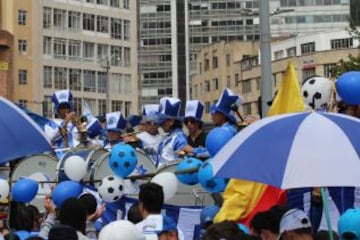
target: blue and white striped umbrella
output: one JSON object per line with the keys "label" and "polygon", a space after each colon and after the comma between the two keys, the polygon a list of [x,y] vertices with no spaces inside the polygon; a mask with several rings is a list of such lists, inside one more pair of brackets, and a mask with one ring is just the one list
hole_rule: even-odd
{"label": "blue and white striped umbrella", "polygon": [[254,123],[244,129],[235,136],[217,153],[212,162],[215,175],[221,177],[244,179],[269,184],[284,189],[307,187],[342,186],[360,186],[360,120],[343,114],[307,112],[301,113],[279,115],[265,118]]}

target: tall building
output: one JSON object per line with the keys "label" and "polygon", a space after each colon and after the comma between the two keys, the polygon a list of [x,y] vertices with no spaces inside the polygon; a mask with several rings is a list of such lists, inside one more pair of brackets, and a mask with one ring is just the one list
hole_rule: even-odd
{"label": "tall building", "polygon": [[53,116],[53,110],[50,98],[55,90],[64,89],[70,89],[74,96],[76,111],[81,115],[81,107],[84,102],[88,102],[93,114],[103,114],[109,111],[121,111],[126,115],[138,112],[137,60],[136,1],[124,0],[56,0],[29,1],[15,0],[11,1],[0,0],[2,28],[14,36],[14,63],[13,67],[14,77],[14,89],[11,99],[24,105],[30,109],[48,116]]}

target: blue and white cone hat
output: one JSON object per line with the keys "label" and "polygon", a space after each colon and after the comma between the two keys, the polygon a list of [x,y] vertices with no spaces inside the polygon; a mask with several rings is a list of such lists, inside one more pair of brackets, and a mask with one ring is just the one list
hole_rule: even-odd
{"label": "blue and white cone hat", "polygon": [[231,112],[232,112],[231,108],[234,104],[236,105],[240,105],[241,101],[241,97],[237,95],[236,95],[229,89],[225,89],[221,96],[217,102],[216,104],[211,106],[210,111],[212,115],[216,113],[216,112],[220,112],[224,114],[230,121],[235,122],[236,122],[236,118],[233,116]]}
{"label": "blue and white cone hat", "polygon": [[54,92],[54,93],[51,98],[51,99],[54,104],[54,111],[57,112],[60,105],[63,104],[68,104],[73,111],[73,98],[72,94],[70,90],[61,90]]}
{"label": "blue and white cone hat", "polygon": [[97,118],[93,118],[87,123],[86,127],[87,133],[89,138],[94,138],[102,133],[102,126],[100,122]]}
{"label": "blue and white cone hat", "polygon": [[139,125],[142,119],[142,117],[138,115],[133,114],[129,116],[126,121],[127,121],[128,127],[133,128]]}
{"label": "blue and white cone hat", "polygon": [[150,121],[156,121],[157,117],[158,119],[159,111],[159,104],[145,104],[147,105],[143,105],[142,110],[142,120],[143,122]]}
{"label": "blue and white cone hat", "polygon": [[175,119],[179,120],[180,118],[181,100],[177,98],[169,97],[164,97],[160,99],[159,111],[159,115],[160,121],[162,121],[168,119]]}
{"label": "blue and white cone hat", "polygon": [[195,121],[198,121],[202,122],[202,117],[204,109],[204,105],[201,101],[197,100],[190,100],[186,102],[185,113],[184,119],[185,118],[193,118],[197,120]]}
{"label": "blue and white cone hat", "polygon": [[106,129],[107,131],[122,132],[124,131],[126,127],[126,123],[127,123],[125,119],[120,111],[118,111],[116,112],[106,113]]}

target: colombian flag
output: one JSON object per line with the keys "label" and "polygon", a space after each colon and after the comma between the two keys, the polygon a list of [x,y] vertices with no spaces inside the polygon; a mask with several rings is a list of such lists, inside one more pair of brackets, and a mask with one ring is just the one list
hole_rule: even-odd
{"label": "colombian flag", "polygon": [[[286,199],[285,191],[271,186],[259,183],[235,179],[231,179],[226,188],[223,195],[224,202],[222,207],[214,220],[216,222],[220,222],[226,220],[232,220],[240,222],[248,226],[253,216],[260,211],[265,211],[275,204],[281,204],[285,203]],[[298,81],[293,63],[289,62],[282,83],[269,110],[268,115],[269,116],[280,114],[305,111],[305,106],[301,94],[300,86]]]}

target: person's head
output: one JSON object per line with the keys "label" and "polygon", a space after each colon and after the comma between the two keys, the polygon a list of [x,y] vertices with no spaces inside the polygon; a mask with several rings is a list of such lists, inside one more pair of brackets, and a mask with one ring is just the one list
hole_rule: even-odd
{"label": "person's head", "polygon": [[72,111],[73,107],[72,103],[73,99],[72,93],[68,90],[61,90],[54,92],[54,93],[51,98],[51,99],[54,104],[54,110],[56,117],[63,119],[67,116],[65,115]]}
{"label": "person's head", "polygon": [[79,199],[81,203],[85,208],[88,216],[94,214],[96,212],[97,208],[97,202],[95,197],[90,193],[85,193],[79,197]]}
{"label": "person's head", "polygon": [[[329,231],[327,230],[322,230],[318,231],[318,232],[314,234],[314,240],[330,240]],[[334,239],[335,240],[339,240],[339,235],[334,231],[332,231],[332,232]]]}
{"label": "person's head", "polygon": [[178,240],[178,232],[177,225],[173,219],[167,216],[163,216],[162,218],[163,220],[161,229],[157,231],[158,239],[161,240]]}
{"label": "person's head", "polygon": [[247,238],[243,231],[241,231],[236,222],[231,221],[223,221],[223,222],[212,224],[206,231],[203,237],[203,240],[217,240],[221,239],[232,240],[244,240]]}
{"label": "person's head", "polygon": [[280,227],[279,236],[280,236],[282,240],[311,240],[313,239],[312,232],[312,226],[309,218],[304,211],[303,211],[299,209],[292,209],[288,211],[282,216],[280,223]]}
{"label": "person's head", "polygon": [[108,133],[108,138],[110,142],[111,146],[121,141],[122,139],[121,135],[125,132],[125,130],[127,123],[125,119],[120,111],[116,112],[107,113],[106,116],[106,129]]}
{"label": "person's head", "polygon": [[203,123],[204,122],[198,121],[194,118],[190,117],[188,117],[184,119],[184,123],[188,130],[190,135],[193,133],[196,133],[197,131],[202,129]]}
{"label": "person's head", "polygon": [[342,215],[340,217],[338,221],[338,232],[341,240],[359,240],[360,238],[360,208],[357,208],[353,209],[349,209]]}
{"label": "person's head", "polygon": [[66,225],[70,226],[83,233],[85,232],[86,222],[86,210],[79,199],[75,198],[69,198],[63,202],[60,208],[59,215],[59,219],[60,223]]}
{"label": "person's head", "polygon": [[18,230],[32,231],[34,224],[34,216],[33,211],[26,207],[27,206],[19,205],[16,211],[16,216],[15,225],[16,223],[15,229]]}
{"label": "person's head", "polygon": [[213,122],[215,126],[221,126],[228,121],[228,120],[225,114],[221,112],[217,111],[214,111],[211,115],[212,122]]}
{"label": "person's head", "polygon": [[34,221],[33,228],[34,231],[39,231],[40,229],[43,218],[39,211],[39,210],[36,206],[32,205],[28,205],[27,207],[32,213],[34,217]]}
{"label": "person's head", "polygon": [[160,214],[161,211],[164,203],[164,195],[163,188],[159,185],[155,183],[149,182],[150,183],[145,183],[140,186],[139,199],[138,207],[143,218],[144,218],[149,214]]}
{"label": "person's head", "polygon": [[182,128],[182,122],[176,119],[172,118],[166,118],[165,121],[164,119],[160,125],[164,131],[165,132],[170,132],[175,129]]}
{"label": "person's head", "polygon": [[250,222],[250,229],[253,235],[259,237],[261,236],[261,231],[263,227],[263,224],[266,213],[266,211],[261,211],[263,212],[257,212],[253,217]]}
{"label": "person's head", "polygon": [[201,101],[197,100],[189,100],[186,102],[185,113],[184,122],[189,131],[190,134],[197,131],[197,130],[202,128],[203,123],[202,120],[202,116],[204,109],[204,105]]}
{"label": "person's head", "polygon": [[137,201],[136,203],[133,204],[129,209],[127,215],[127,219],[131,222],[135,224],[139,223],[143,219],[140,212]]}
{"label": "person's head", "polygon": [[182,123],[179,120],[180,115],[181,103],[180,99],[171,97],[164,97],[160,99],[159,109],[159,113],[158,117],[156,121],[162,128],[165,132],[170,132],[174,129],[177,128],[182,127]]}
{"label": "person's head", "polygon": [[286,213],[288,209],[286,207],[278,205],[274,206],[264,213],[263,217],[263,221],[261,229],[261,238],[264,240],[277,240],[280,230],[279,225],[280,227],[280,222],[282,218],[282,216]]}
{"label": "person's head", "polygon": [[69,103],[60,103],[58,107],[57,106],[57,110],[56,114],[58,118],[65,119],[66,115],[71,112],[71,107]]}
{"label": "person's head", "polygon": [[140,124],[139,130],[142,131],[144,131],[152,135],[154,135],[158,134],[158,125],[154,122],[156,121],[148,120],[143,120]]}
{"label": "person's head", "polygon": [[68,225],[60,224],[58,224],[51,228],[48,235],[48,240],[64,240],[62,239],[71,240],[77,240],[78,238],[77,234],[76,229]]}
{"label": "person's head", "polygon": [[229,89],[225,89],[220,97],[217,102],[217,103],[211,106],[210,109],[211,114],[213,123],[217,126],[222,126],[225,122],[229,122],[236,123],[236,118],[231,114],[233,105],[237,108],[241,101],[241,97],[237,95],[236,95]]}

